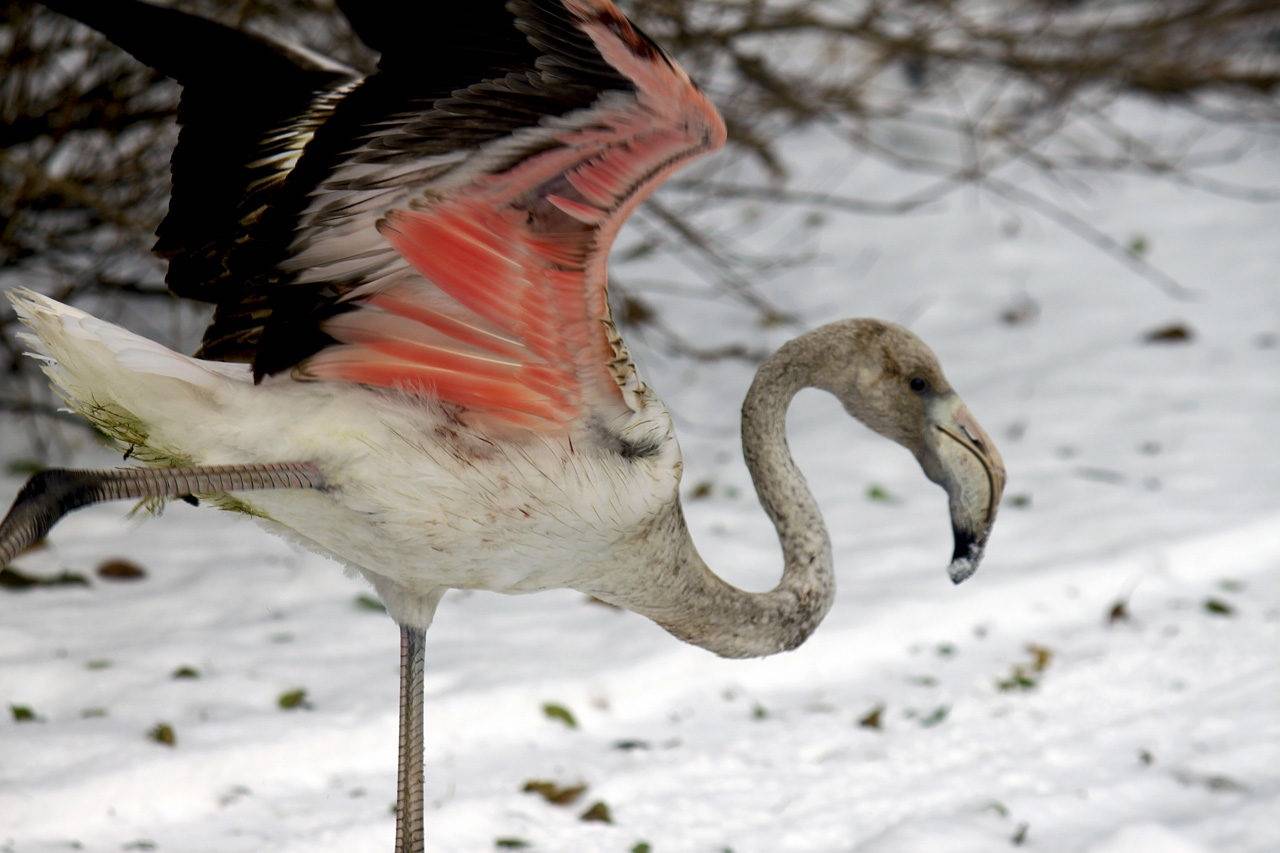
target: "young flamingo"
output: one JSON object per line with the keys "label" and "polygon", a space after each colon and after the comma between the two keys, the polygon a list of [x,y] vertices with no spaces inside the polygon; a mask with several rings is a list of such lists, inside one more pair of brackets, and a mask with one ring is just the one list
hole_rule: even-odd
{"label": "young flamingo", "polygon": [[742,409],[742,448],[761,503],[777,530],[786,561],[780,582],[770,593],[747,593],[718,578],[697,555],[679,505],[681,457],[667,409],[640,377],[611,319],[606,292],[608,251],[628,214],[679,166],[724,144],[725,128],[716,110],[673,60],[605,0],[521,0],[436,4],[337,0],[361,39],[382,54],[377,71],[366,77],[305,51],[137,0],[46,0],[47,5],[86,22],[183,85],[171,204],[155,248],[170,260],[168,283],[175,292],[217,305],[198,358],[187,357],[25,289],[9,294],[50,379],[69,405],[151,467],[96,471],[49,470],[30,479],[0,527],[0,564],[6,563],[72,509],[103,500],[198,496],[258,516],[268,527],[356,569],[372,584],[401,628],[401,703],[396,850],[423,850],[422,687],[424,633],[445,590],[469,587],[516,594],[567,586],[645,615],[679,638],[730,658],[767,655],[797,647],[813,631],[833,602],[832,548],[818,508],[786,447],[785,414],[792,396],[807,386],[830,391],[851,416],[905,447],[949,494],[955,546],[949,574],[957,584],[976,570],[1004,486],[1004,469],[996,448],[950,387],[930,349],[904,328],[871,319],[835,322],[790,341],[760,367]]}

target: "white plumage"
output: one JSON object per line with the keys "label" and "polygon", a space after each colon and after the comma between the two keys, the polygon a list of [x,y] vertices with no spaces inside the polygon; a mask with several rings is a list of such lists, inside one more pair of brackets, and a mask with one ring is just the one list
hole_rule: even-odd
{"label": "white plumage", "polygon": [[602,575],[631,569],[620,540],[676,500],[680,466],[669,414],[653,396],[622,432],[662,447],[660,455],[633,458],[625,467],[585,429],[573,434],[505,439],[468,428],[443,406],[393,392],[324,383],[298,383],[283,377],[254,386],[248,367],[194,359],[29,290],[18,289],[9,298],[31,333],[26,338],[45,362],[44,370],[69,406],[130,444],[143,439],[135,455],[197,465],[311,460],[325,472],[328,492],[263,492],[238,496],[277,530],[360,571],[376,585],[396,619],[425,629],[432,614],[421,609],[423,596],[434,600],[447,588],[477,588],[513,593],[574,586],[593,589],[608,580]]}

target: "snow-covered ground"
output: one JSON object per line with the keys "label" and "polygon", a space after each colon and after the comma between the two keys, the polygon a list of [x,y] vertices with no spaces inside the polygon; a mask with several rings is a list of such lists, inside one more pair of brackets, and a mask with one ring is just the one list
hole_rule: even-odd
{"label": "snow-covered ground", "polygon": [[[523,843],[542,851],[991,851],[1009,848],[1095,852],[1280,851],[1280,451],[1280,205],[1246,204],[1142,179],[1106,180],[1070,207],[1123,244],[1139,238],[1149,258],[1197,291],[1178,301],[1055,226],[966,192],[908,218],[832,220],[820,238],[821,258],[772,282],[768,292],[810,323],[865,314],[906,322],[934,346],[970,406],[1000,444],[1010,473],[1006,504],[980,574],[954,589],[943,573],[950,546],[943,494],[925,481],[909,456],[847,420],[833,401],[815,393],[799,398],[791,416],[792,445],[831,522],[841,586],[835,609],[805,647],[769,660],[728,662],[679,643],[645,620],[562,592],[518,598],[462,593],[447,597],[428,639],[428,849],[478,852]],[[30,573],[85,572],[93,585],[0,593],[0,703],[30,709],[35,721],[0,720],[0,850],[382,851],[392,842],[398,634],[386,617],[357,603],[365,585],[238,518],[176,504],[158,521],[129,520],[119,504],[78,513],[18,565]],[[695,366],[640,346],[647,374],[677,414],[687,461],[686,490],[709,483],[686,507],[702,553],[731,580],[754,590],[771,586],[781,559],[740,460],[735,417],[751,368],[739,361]],[[747,314],[725,302],[669,294],[650,297],[668,323],[692,338],[708,334],[782,341],[786,330],[754,331]],[[1276,185],[1280,146],[1257,148],[1234,172],[1239,181]],[[589,786],[571,806],[555,805],[521,789],[531,779]],[[136,561],[148,576],[131,582],[99,580],[93,567],[114,556]],[[1144,333],[1176,321],[1190,328],[1190,341],[1146,344]],[[896,180],[866,166],[848,177],[848,189]],[[814,154],[814,174],[843,174],[847,163]],[[606,803],[613,823],[579,820],[595,802]],[[305,688],[303,707],[281,710],[280,695]],[[160,721],[172,726],[173,746],[148,737]],[[569,710],[577,728],[542,711],[547,702]],[[20,480],[0,481],[0,501],[8,502]]]}

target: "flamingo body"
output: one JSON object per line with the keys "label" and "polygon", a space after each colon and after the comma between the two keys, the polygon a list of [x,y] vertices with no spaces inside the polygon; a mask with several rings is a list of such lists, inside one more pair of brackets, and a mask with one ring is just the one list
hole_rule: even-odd
{"label": "flamingo body", "polygon": [[606,428],[592,426],[551,433],[514,428],[478,430],[459,419],[454,408],[417,395],[341,383],[293,381],[285,375],[254,384],[249,367],[189,358],[65,305],[25,291],[12,295],[37,348],[49,360],[45,370],[69,403],[144,458],[201,465],[297,458],[313,460],[325,477],[326,491],[271,491],[237,496],[237,507],[261,517],[272,528],[363,573],[377,588],[397,620],[425,628],[432,614],[421,609],[448,588],[476,588],[516,594],[563,587],[608,589],[613,574],[642,574],[646,558],[638,559],[631,539],[675,503],[681,465],[669,415],[659,399],[645,392],[640,410]]}

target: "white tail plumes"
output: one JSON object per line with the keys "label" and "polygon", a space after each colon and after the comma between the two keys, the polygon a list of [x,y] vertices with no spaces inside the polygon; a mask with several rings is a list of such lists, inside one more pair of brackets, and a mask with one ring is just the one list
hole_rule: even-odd
{"label": "white tail plumes", "polygon": [[189,462],[189,455],[180,449],[186,442],[180,439],[199,419],[217,414],[221,396],[253,381],[247,365],[203,361],[179,354],[155,342],[23,287],[6,294],[18,315],[30,331],[20,338],[33,349],[30,354],[44,362],[43,369],[66,404],[114,439],[160,461],[178,464]]}

